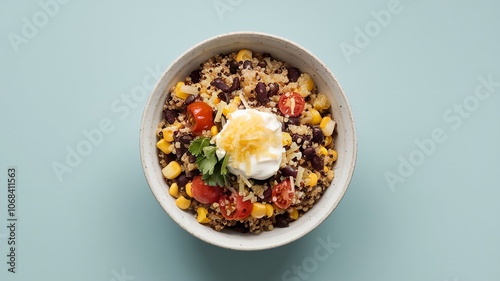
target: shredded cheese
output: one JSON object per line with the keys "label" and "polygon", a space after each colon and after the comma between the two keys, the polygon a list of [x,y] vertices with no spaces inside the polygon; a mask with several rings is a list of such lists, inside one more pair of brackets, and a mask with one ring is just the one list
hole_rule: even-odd
{"label": "shredded cheese", "polygon": [[240,175],[240,178],[244,184],[245,184],[249,187],[252,187],[252,185],[248,179],[242,175]]}
{"label": "shredded cheese", "polygon": [[294,180],[292,176],[289,177],[292,190],[292,193],[295,193],[295,185]]}
{"label": "shredded cheese", "polygon": [[220,102],[220,103],[216,105],[217,109],[217,111],[216,115],[214,119],[214,122],[219,122],[221,121],[221,117],[223,113],[223,109],[227,106],[227,103],[223,101]]}
{"label": "shredded cheese", "polygon": [[239,96],[246,109],[250,109],[251,108],[248,103],[244,97],[242,93],[240,93]]}
{"label": "shredded cheese", "polygon": [[[229,117],[229,121],[224,128],[224,130],[219,133],[217,143],[224,150],[231,155],[231,161],[238,163],[245,163],[247,171],[251,167],[250,162],[251,155],[268,155],[268,151],[271,146],[276,146],[281,144],[281,139],[271,130],[267,128],[263,118],[258,113],[250,112],[247,116]],[[246,171],[248,175],[251,172]]]}
{"label": "shredded cheese", "polygon": [[295,181],[296,181],[296,185],[299,186],[300,182],[302,181],[303,175],[303,174],[305,170],[302,166],[299,166],[298,168],[297,175]]}
{"label": "shredded cheese", "polygon": [[243,181],[241,176],[239,176],[238,179],[238,183],[239,187],[238,192],[240,196],[244,196],[245,194],[244,181]]}

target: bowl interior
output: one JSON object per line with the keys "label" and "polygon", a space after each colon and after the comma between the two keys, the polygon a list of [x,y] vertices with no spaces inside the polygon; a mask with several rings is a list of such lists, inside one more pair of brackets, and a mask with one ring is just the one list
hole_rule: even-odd
{"label": "bowl interior", "polygon": [[[328,217],[338,204],[346,191],[354,170],[356,155],[356,140],[354,122],[351,110],[345,95],[331,72],[312,54],[303,48],[292,42],[272,35],[252,32],[239,32],[221,35],[204,41],[190,49],[176,60],[161,77],[150,96],[147,102],[142,119],[140,137],[140,149],[143,168],[148,183],[154,195],[160,204],[173,220],[193,235],[209,243],[226,248],[241,250],[255,250],[266,249],[280,246],[298,239],[312,230]],[[287,228],[276,228],[271,231],[258,234],[242,234],[231,231],[214,231],[209,227],[198,223],[192,214],[179,209],[168,192],[168,187],[162,176],[161,167],[157,160],[156,137],[156,129],[162,117],[162,106],[166,98],[167,90],[174,85],[177,81],[182,80],[201,63],[219,53],[226,53],[239,50],[244,48],[260,52],[267,52],[277,59],[286,62],[309,74],[315,81],[319,91],[328,95],[332,103],[332,115],[337,124],[337,135],[335,141],[335,146],[338,153],[338,159],[334,166],[335,176],[331,186],[327,189],[322,197],[315,206]]]}

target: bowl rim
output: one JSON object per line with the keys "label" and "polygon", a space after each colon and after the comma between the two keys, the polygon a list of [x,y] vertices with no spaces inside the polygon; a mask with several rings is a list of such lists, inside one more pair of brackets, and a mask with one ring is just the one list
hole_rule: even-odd
{"label": "bowl rim", "polygon": [[[348,189],[354,173],[356,164],[358,144],[354,116],[349,102],[344,91],[335,76],[327,66],[314,54],[306,48],[299,44],[283,37],[268,33],[252,31],[234,31],[232,32],[222,33],[205,39],[189,48],[171,62],[156,82],[148,97],[142,113],[139,134],[139,144],[141,163],[146,180],[150,190],[161,208],[182,228],[192,235],[210,244],[228,249],[249,251],[269,249],[274,248],[288,244],[306,235],[323,223],[333,212],[344,197]],[[212,42],[222,38],[240,37],[243,36],[265,38],[280,41],[286,44],[293,46],[303,52],[321,66],[321,70],[333,80],[335,84],[329,86],[330,89],[335,86],[338,88],[338,93],[343,99],[346,112],[347,122],[350,126],[349,130],[353,132],[349,142],[352,144],[352,157],[350,166],[346,167],[349,171],[345,180],[342,184],[343,186],[338,198],[328,209],[321,218],[316,221],[310,228],[307,228],[293,236],[285,237],[277,243],[269,244],[256,244],[248,243],[244,245],[240,243],[239,247],[228,245],[217,240],[208,239],[183,224],[181,220],[169,212],[162,204],[160,196],[153,187],[153,178],[151,178],[147,170],[146,154],[145,147],[147,137],[143,131],[149,124],[146,117],[148,110],[158,105],[152,105],[153,94],[155,93],[167,74],[184,58],[188,57],[191,53]]]}

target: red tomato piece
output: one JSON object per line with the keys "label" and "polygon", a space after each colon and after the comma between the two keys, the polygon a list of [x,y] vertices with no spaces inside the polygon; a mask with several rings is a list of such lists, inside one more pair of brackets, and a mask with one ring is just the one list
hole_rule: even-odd
{"label": "red tomato piece", "polygon": [[291,205],[294,194],[290,181],[291,180],[286,180],[276,185],[272,190],[272,200],[275,204],[278,207],[282,209],[286,209]]}
{"label": "red tomato piece", "polygon": [[305,107],[305,101],[303,97],[298,93],[294,92],[287,92],[289,93],[285,93],[280,97],[278,105],[280,111],[285,115],[287,115],[291,117],[296,117],[300,115],[303,111]]}
{"label": "red tomato piece", "polygon": [[200,101],[195,101],[187,106],[187,114],[189,122],[191,126],[192,131],[197,134],[201,133],[203,130],[207,130],[211,128],[214,124],[213,119],[213,111],[211,107],[207,103]]}
{"label": "red tomato piece", "polygon": [[249,216],[251,212],[253,205],[251,200],[243,201],[243,196],[234,193],[230,195],[225,195],[220,198],[219,203],[220,210],[223,216],[228,220],[238,220],[243,219]]}
{"label": "red tomato piece", "polygon": [[199,202],[205,204],[210,204],[216,202],[220,199],[223,194],[223,189],[218,186],[213,186],[207,185],[202,179],[201,175],[194,178],[192,182],[192,189],[191,191],[194,198]]}

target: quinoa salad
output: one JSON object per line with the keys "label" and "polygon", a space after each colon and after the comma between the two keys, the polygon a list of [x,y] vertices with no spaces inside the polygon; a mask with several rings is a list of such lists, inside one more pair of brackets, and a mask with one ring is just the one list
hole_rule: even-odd
{"label": "quinoa salad", "polygon": [[332,117],[330,101],[324,93],[319,92],[311,76],[290,64],[276,59],[270,54],[241,49],[225,54],[218,54],[200,65],[181,81],[166,90],[166,98],[163,108],[163,117],[157,129],[158,159],[170,194],[178,207],[193,214],[195,220],[216,230],[230,229],[242,232],[258,233],[288,226],[313,207],[334,179],[333,166],[338,157],[335,148],[336,124]]}

